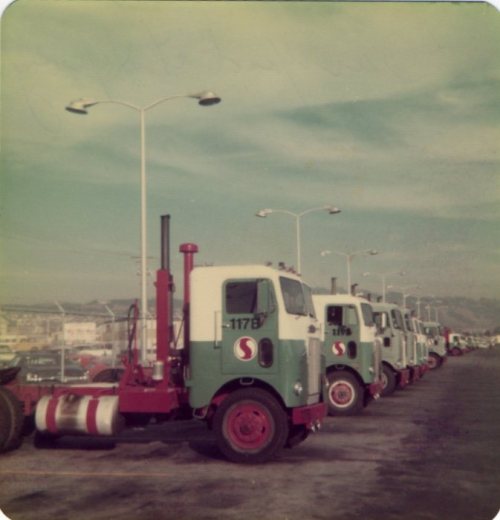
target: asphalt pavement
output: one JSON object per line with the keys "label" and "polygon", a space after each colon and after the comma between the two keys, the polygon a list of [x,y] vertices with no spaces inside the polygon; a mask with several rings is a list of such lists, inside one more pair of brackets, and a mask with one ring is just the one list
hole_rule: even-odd
{"label": "asphalt pavement", "polygon": [[50,449],[35,449],[32,436],[27,438],[20,449],[0,456],[0,509],[12,520],[125,520],[143,518],[186,520],[209,519],[310,520],[493,520],[500,510],[500,346],[448,360],[442,368],[427,373],[423,379],[389,397],[372,402],[358,417],[327,418],[322,430],[291,450],[285,450],[276,461],[260,466],[248,466],[229,463],[218,452],[212,435],[203,424],[193,421],[171,423],[130,430],[113,439],[67,437],[61,439]]}

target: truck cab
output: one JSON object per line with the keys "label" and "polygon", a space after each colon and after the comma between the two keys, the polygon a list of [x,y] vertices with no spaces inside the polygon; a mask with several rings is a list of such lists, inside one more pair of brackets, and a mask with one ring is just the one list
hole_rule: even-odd
{"label": "truck cab", "polygon": [[232,384],[257,384],[268,387],[281,396],[285,406],[289,408],[320,402],[322,390],[320,367],[321,357],[319,334],[319,323],[315,316],[309,287],[297,277],[262,266],[232,266],[228,267],[196,267],[191,274],[191,280],[190,361],[190,376],[186,381],[189,392],[189,403],[192,408],[197,409],[207,406],[218,390]]}
{"label": "truck cab", "polygon": [[378,331],[382,339],[382,381],[383,383],[382,396],[387,396],[393,393],[398,386],[402,388],[409,384],[410,380],[410,371],[407,366],[407,360],[406,341],[403,316],[399,307],[391,303],[376,302],[372,303],[374,316]]}
{"label": "truck cab", "polygon": [[412,381],[417,381],[421,375],[418,352],[417,336],[414,329],[410,311],[406,309],[400,309],[403,317],[404,330],[406,342],[406,347],[407,365],[410,370]]}
{"label": "truck cab", "polygon": [[458,356],[462,355],[467,352],[468,352],[466,339],[462,334],[450,332],[448,335],[448,350],[452,356]]}
{"label": "truck cab", "polygon": [[416,316],[412,316],[411,320],[415,336],[416,343],[417,347],[417,362],[420,372],[420,378],[429,370],[428,361],[429,353],[429,349],[426,336],[423,327],[422,323]]}
{"label": "truck cab", "polygon": [[370,303],[358,297],[339,294],[337,295],[314,295],[313,299],[316,313],[321,322],[323,352],[325,357],[328,391],[328,410],[330,415],[352,415],[360,412],[372,398],[378,398],[382,389],[381,374],[381,344],[376,338],[376,330]]}
{"label": "truck cab", "polygon": [[432,370],[440,367],[447,358],[446,340],[444,330],[440,323],[436,322],[431,322],[423,322],[423,328],[428,339],[429,351],[428,364],[430,369]]}

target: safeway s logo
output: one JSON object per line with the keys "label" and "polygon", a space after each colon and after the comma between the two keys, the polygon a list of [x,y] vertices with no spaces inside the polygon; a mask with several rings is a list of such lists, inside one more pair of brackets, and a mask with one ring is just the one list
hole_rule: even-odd
{"label": "safeway s logo", "polygon": [[346,351],[346,347],[344,343],[338,341],[333,343],[331,349],[332,349],[332,353],[336,356],[340,356],[344,355]]}
{"label": "safeway s logo", "polygon": [[236,340],[233,347],[236,358],[242,361],[249,361],[256,357],[257,351],[257,342],[252,338],[247,336],[243,336]]}

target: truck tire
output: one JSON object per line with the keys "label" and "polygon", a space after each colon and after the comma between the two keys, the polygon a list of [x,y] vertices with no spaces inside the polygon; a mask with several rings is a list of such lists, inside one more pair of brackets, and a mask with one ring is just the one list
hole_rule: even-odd
{"label": "truck tire", "polygon": [[442,360],[438,354],[434,353],[429,353],[428,359],[427,362],[428,365],[430,370],[433,370],[439,368],[442,364]]}
{"label": "truck tire", "polygon": [[328,375],[328,414],[334,416],[345,416],[354,415],[360,412],[364,405],[364,389],[355,376],[348,372],[343,370],[333,370]]}
{"label": "truck tire", "polygon": [[305,441],[310,434],[310,430],[304,425],[294,425],[290,427],[289,432],[288,438],[285,446],[288,448],[292,448]]}
{"label": "truck tire", "polygon": [[0,422],[3,426],[0,426],[0,453],[18,448],[22,442],[22,434],[24,422],[24,416],[21,402],[17,398],[10,390],[4,387],[0,387]]}
{"label": "truck tire", "polygon": [[390,367],[383,363],[381,375],[383,387],[381,392],[381,396],[384,397],[391,395],[395,391],[397,382],[396,379],[396,375]]}
{"label": "truck tire", "polygon": [[286,412],[278,401],[268,392],[259,388],[244,388],[235,391],[224,399],[216,411],[213,422],[213,427],[219,449],[231,462],[255,464],[266,462],[278,454],[284,447],[289,435],[288,418]]}

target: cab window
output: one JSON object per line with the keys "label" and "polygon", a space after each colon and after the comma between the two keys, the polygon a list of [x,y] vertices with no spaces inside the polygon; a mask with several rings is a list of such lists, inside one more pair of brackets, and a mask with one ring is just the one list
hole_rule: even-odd
{"label": "cab window", "polygon": [[358,318],[355,306],[348,306],[332,305],[327,307],[327,321],[329,325],[335,326],[339,326],[343,325],[348,326],[353,326],[358,324]]}
{"label": "cab window", "polygon": [[257,301],[257,283],[255,279],[250,281],[240,281],[228,282],[226,285],[225,292],[226,312],[229,314],[251,314],[255,312]]}
{"label": "cab window", "polygon": [[287,313],[297,315],[307,316],[309,313],[307,302],[305,297],[302,284],[299,281],[284,277],[280,277],[280,284]]}

